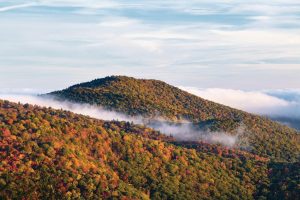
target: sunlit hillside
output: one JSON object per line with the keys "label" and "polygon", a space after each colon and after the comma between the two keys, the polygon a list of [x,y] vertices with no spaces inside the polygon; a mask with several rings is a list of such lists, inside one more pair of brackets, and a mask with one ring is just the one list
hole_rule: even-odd
{"label": "sunlit hillside", "polygon": [[[133,116],[142,116],[154,119],[158,117],[163,118],[169,121],[178,122],[182,120],[188,120],[201,126],[201,124],[210,124],[210,129],[214,131],[219,130],[229,132],[232,134],[238,134],[239,139],[242,147],[246,147],[251,152],[278,161],[295,161],[299,159],[300,147],[300,136],[296,130],[272,121],[266,118],[251,114],[209,101],[188,93],[161,81],[153,80],[138,79],[122,76],[112,76],[72,86],[64,90],[47,94],[60,100],[67,100],[79,103],[86,103],[98,105],[108,109],[126,113]],[[234,131],[241,126],[245,126],[245,130],[241,132]]]}
{"label": "sunlit hillside", "polygon": [[[6,101],[0,101],[0,135],[1,141],[0,156],[1,160],[0,169],[0,195],[2,199],[97,199],[101,198],[134,199],[228,199],[246,199],[284,196],[291,199],[299,192],[299,180],[295,174],[299,174],[298,168],[290,166],[280,167],[279,163],[271,165],[268,160],[253,156],[247,153],[236,152],[228,149],[223,153],[210,153],[205,150],[184,148],[179,144],[174,144],[172,137],[167,137],[151,129],[124,122],[108,122],[94,119],[69,112],[34,106],[11,103]],[[274,169],[277,175],[272,175]]]}

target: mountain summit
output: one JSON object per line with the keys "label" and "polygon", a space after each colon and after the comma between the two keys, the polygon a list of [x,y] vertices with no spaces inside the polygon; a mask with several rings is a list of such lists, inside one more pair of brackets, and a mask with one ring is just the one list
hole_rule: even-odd
{"label": "mountain summit", "polygon": [[[163,118],[171,122],[175,122],[179,123],[185,119],[197,125],[206,124],[210,124],[210,129],[214,131],[225,131],[237,135],[242,143],[241,148],[245,148],[249,151],[258,155],[269,158],[276,161],[296,161],[299,159],[300,145],[299,143],[300,137],[296,130],[280,124],[263,117],[255,115],[209,101],[194,95],[161,81],[155,80],[137,79],[124,76],[112,76],[100,79],[96,79],[92,81],[75,85],[63,90],[53,92],[49,94],[57,99],[80,103],[86,103],[100,106],[110,110],[114,110],[135,116],[143,116],[149,118],[154,118],[158,117]],[[244,126],[244,131],[234,131],[241,126]]]}
{"label": "mountain summit", "polygon": [[50,93],[51,95],[75,102],[94,104],[100,105],[108,109],[116,110],[131,115],[141,115],[145,117],[157,117],[158,115],[173,121],[182,120],[187,120],[196,122],[219,118],[223,119],[228,117],[238,119],[242,113],[225,106],[211,102],[181,90],[164,82],[157,80],[139,79],[123,76],[112,76],[100,79],[96,79],[92,81],[79,84],[70,87],[64,90]]}

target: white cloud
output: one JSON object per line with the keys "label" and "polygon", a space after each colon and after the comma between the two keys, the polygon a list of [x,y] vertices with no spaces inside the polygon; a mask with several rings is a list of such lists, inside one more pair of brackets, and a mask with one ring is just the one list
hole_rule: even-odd
{"label": "white cloud", "polygon": [[62,102],[54,100],[55,99],[49,98],[44,98],[33,95],[15,94],[3,93],[2,95],[0,92],[0,99],[8,100],[14,102],[19,102],[24,104],[27,103],[44,107],[51,107],[55,109],[62,109],[74,112],[75,113],[81,114],[100,119],[105,120],[118,120],[133,121],[137,123],[141,123],[140,119],[138,118],[130,117],[120,113],[106,110],[99,107],[94,106],[87,104],[81,104],[71,103],[67,101]]}
{"label": "white cloud", "polygon": [[213,30],[216,34],[221,36],[223,40],[229,42],[233,44],[242,45],[242,44],[247,45],[255,45],[263,47],[267,44],[269,48],[276,46],[284,45],[285,46],[290,45],[295,46],[299,48],[300,41],[299,30],[295,31],[289,30],[287,31],[275,29],[262,30],[250,29],[245,29],[247,30],[232,31]]}
{"label": "white cloud", "polygon": [[232,147],[235,145],[239,145],[239,136],[243,134],[245,130],[243,130],[239,127],[236,131],[235,129],[236,135],[234,135],[224,132],[213,132],[209,131],[199,130],[192,126],[191,123],[174,124],[170,124],[165,122],[159,122],[152,124],[150,122],[150,127],[154,128],[154,129],[158,130],[167,135],[171,135],[178,140],[185,141],[203,141],[209,143],[216,143]]}
{"label": "white cloud", "polygon": [[[37,77],[43,70],[63,68],[56,73],[71,74],[76,77],[81,76],[81,71],[85,71],[85,81],[95,77],[95,72],[101,73],[106,66],[114,74],[143,74],[148,77],[156,75],[167,81],[177,78],[187,82],[192,79],[199,82],[193,85],[203,85],[203,87],[216,87],[220,84],[230,88],[240,82],[241,74],[243,82],[248,82],[247,87],[291,87],[295,87],[300,84],[297,73],[300,73],[300,28],[299,17],[295,12],[300,9],[297,1],[254,1],[248,2],[236,0],[232,1],[219,0],[209,1],[146,1],[130,1],[60,0],[27,1],[22,0],[5,5],[1,8],[9,12],[0,12],[0,43],[0,72],[10,72],[0,74],[0,87],[7,87],[8,82],[13,82],[15,88],[21,84],[30,84],[15,78],[17,71],[24,73],[31,70],[32,77]],[[271,81],[259,74],[265,74],[272,70],[269,74],[270,79],[274,80],[285,71],[286,78],[284,82]],[[35,5],[24,11],[19,9],[17,14],[8,10]],[[49,85],[56,84],[55,76],[49,77]],[[74,68],[82,68],[75,76]],[[32,79],[32,83],[29,87],[39,84]],[[207,83],[208,76],[215,85]],[[70,81],[66,76],[64,86]],[[251,82],[255,76],[257,80],[255,84]],[[284,8],[285,12],[279,12],[279,8]],[[289,8],[293,8],[291,14],[287,12]],[[249,73],[253,68],[257,72]],[[251,14],[244,14],[245,10]],[[294,28],[285,28],[290,25]],[[62,87],[60,84],[54,87]]]}
{"label": "white cloud", "polygon": [[10,11],[13,10],[23,8],[31,7],[37,5],[37,4],[33,2],[31,3],[27,3],[15,5],[6,6],[4,7],[0,7],[0,12]]}
{"label": "white cloud", "polygon": [[246,91],[229,89],[213,88],[205,89],[201,89],[193,87],[180,87],[180,88],[189,92],[205,99],[213,101],[218,103],[249,112],[258,114],[263,115],[267,115],[271,117],[299,118],[300,118],[300,92],[297,90],[293,90],[292,92],[288,90],[262,91]]}
{"label": "white cloud", "polygon": [[40,5],[52,6],[56,6],[56,7],[60,6],[67,7],[80,7],[94,9],[113,8],[118,7],[121,5],[115,1],[105,0],[100,0],[102,1],[96,0],[39,0]]}

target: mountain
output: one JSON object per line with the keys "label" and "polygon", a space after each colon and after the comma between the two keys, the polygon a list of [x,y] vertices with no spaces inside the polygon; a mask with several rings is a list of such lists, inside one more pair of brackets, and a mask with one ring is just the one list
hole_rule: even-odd
{"label": "mountain", "polygon": [[[277,196],[281,195],[292,199],[299,190],[295,184],[282,189],[281,185],[293,183],[298,179],[277,181],[271,182],[271,172],[274,167],[270,168],[270,161],[254,155],[220,147],[224,155],[217,153],[211,153],[200,150],[190,149],[174,144],[174,138],[163,135],[152,129],[140,125],[136,125],[126,122],[103,121],[61,110],[57,110],[24,104],[18,104],[0,100],[0,199],[151,199],[256,199],[260,198],[264,199],[272,195]],[[294,175],[294,172],[289,173],[274,163],[278,170],[276,174],[279,178],[286,174]],[[272,188],[278,189],[278,195],[271,190],[270,183],[274,183]]]}
{"label": "mountain", "polygon": [[[283,161],[291,162],[299,160],[300,144],[300,136],[297,131],[284,125],[282,125],[267,118],[255,115],[212,102],[188,93],[161,81],[155,80],[136,79],[124,76],[113,76],[99,79],[88,82],[75,85],[63,90],[46,94],[60,100],[66,100],[79,103],[86,103],[100,106],[110,110],[118,111],[133,116],[142,116],[150,119],[163,118],[171,122],[175,122],[179,123],[187,120],[193,123],[197,126],[208,125],[211,131],[225,131],[231,134],[238,136],[240,143],[240,147],[260,156],[269,158],[274,161]],[[244,131],[237,131],[241,126],[244,127]]]}

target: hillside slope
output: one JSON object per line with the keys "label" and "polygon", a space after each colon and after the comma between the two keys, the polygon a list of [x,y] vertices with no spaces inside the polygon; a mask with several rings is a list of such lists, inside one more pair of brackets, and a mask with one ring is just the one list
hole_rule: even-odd
{"label": "hillside slope", "polygon": [[[212,199],[242,199],[265,198],[274,193],[269,188],[270,179],[268,175],[268,161],[255,158],[246,154],[242,156],[225,156],[187,149],[171,144],[172,138],[160,134],[152,129],[123,122],[110,122],[98,120],[65,111],[28,105],[17,104],[0,100],[0,199],[97,199],[102,198],[131,199]],[[281,193],[291,198],[295,195],[288,188]],[[277,182],[273,185],[277,189]],[[233,150],[230,155],[235,155]]]}
{"label": "hillside slope", "polygon": [[[72,86],[64,90],[53,92],[48,94],[60,100],[68,100],[73,102],[95,104],[113,110],[125,113],[129,115],[141,115],[148,118],[152,118],[161,117],[174,122],[179,122],[182,120],[188,120],[195,123],[202,124],[209,123],[211,130],[220,130],[230,132],[233,134],[238,134],[239,139],[248,150],[261,156],[267,156],[273,160],[278,161],[296,161],[299,159],[300,145],[300,136],[296,130],[272,121],[266,118],[251,114],[206,100],[167,84],[161,81],[138,79],[122,76],[112,76]],[[241,125],[247,127],[243,133],[236,133],[236,129]]]}

